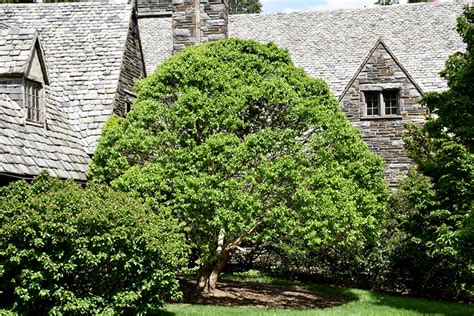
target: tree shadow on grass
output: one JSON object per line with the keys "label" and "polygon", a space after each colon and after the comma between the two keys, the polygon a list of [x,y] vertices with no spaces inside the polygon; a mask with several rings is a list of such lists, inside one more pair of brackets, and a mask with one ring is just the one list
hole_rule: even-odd
{"label": "tree shadow on grass", "polygon": [[407,297],[386,295],[377,293],[370,293],[375,301],[373,305],[386,306],[399,310],[412,311],[427,315],[431,314],[442,315],[470,316],[474,315],[474,305],[453,303],[431,300],[420,298]]}
{"label": "tree shadow on grass", "polygon": [[328,308],[343,305],[356,298],[349,294],[345,295],[337,293],[324,293],[320,291],[301,288],[290,285],[272,284],[266,284],[249,281],[244,281],[222,280],[218,283],[216,291],[210,295],[201,293],[197,290],[196,281],[187,279],[181,279],[181,288],[184,295],[182,303],[204,305],[231,306],[243,306],[273,308],[301,309],[324,308]]}

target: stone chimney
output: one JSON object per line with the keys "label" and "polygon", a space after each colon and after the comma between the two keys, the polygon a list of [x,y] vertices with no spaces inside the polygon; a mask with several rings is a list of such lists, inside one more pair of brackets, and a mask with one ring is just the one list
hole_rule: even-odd
{"label": "stone chimney", "polygon": [[172,0],[173,5],[172,18],[173,40],[173,55],[190,45],[223,39],[227,38],[228,32],[228,16],[235,8],[234,2],[227,0]]}
{"label": "stone chimney", "polygon": [[136,0],[139,14],[140,17],[164,17],[171,16],[172,8],[173,10],[172,0]]}

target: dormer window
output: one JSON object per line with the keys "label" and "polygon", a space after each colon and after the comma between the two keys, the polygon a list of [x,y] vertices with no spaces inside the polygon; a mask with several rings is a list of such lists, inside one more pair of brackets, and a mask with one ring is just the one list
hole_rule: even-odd
{"label": "dormer window", "polygon": [[24,85],[25,89],[25,94],[24,105],[26,110],[27,116],[27,120],[31,122],[38,123],[44,123],[43,94],[42,87],[41,83],[36,82],[31,80],[26,80]]}

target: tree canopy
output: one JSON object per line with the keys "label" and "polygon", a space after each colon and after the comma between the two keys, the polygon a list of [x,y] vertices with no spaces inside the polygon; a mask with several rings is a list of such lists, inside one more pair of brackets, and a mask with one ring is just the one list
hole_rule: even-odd
{"label": "tree canopy", "polygon": [[261,13],[262,9],[262,5],[260,1],[261,0],[239,0],[237,1],[236,2],[236,13],[243,14]]}
{"label": "tree canopy", "polygon": [[[404,205],[401,214],[400,226],[405,237],[402,251],[403,255],[411,257],[412,262],[413,280],[417,280],[416,286],[426,289],[434,286],[435,290],[444,289],[450,296],[459,295],[472,290],[474,277],[472,273],[474,238],[474,117],[474,8],[466,8],[464,13],[458,20],[457,30],[466,44],[466,52],[451,55],[441,76],[447,79],[449,89],[441,93],[429,93],[420,101],[431,113],[423,128],[410,127],[410,136],[406,141],[410,156],[416,163],[417,167],[401,187],[399,192]],[[420,271],[424,271],[424,281],[419,278]]]}
{"label": "tree canopy", "polygon": [[349,123],[326,83],[309,77],[303,70],[294,66],[287,52],[270,43],[265,45],[251,40],[230,39],[190,47],[165,61],[154,73],[137,84],[137,98],[126,118],[112,117],[106,124],[90,169],[90,177],[93,181],[109,183],[118,190],[131,191],[156,204],[159,212],[169,213],[185,222],[189,239],[194,251],[195,265],[200,267],[200,284],[204,289],[213,290],[217,277],[231,254],[245,244],[255,245],[296,238],[303,240],[310,249],[329,249],[337,244],[353,249],[376,239],[387,193],[381,159],[369,151],[356,128]]}

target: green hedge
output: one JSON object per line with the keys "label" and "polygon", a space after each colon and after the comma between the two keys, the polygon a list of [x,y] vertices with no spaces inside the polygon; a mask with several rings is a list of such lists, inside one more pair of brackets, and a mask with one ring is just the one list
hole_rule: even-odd
{"label": "green hedge", "polygon": [[174,273],[186,264],[186,245],[177,222],[164,216],[153,213],[148,207],[127,194],[114,192],[108,188],[95,186],[84,188],[70,181],[63,182],[43,174],[29,184],[23,181],[18,181],[0,189],[0,307],[24,314],[52,313],[83,314],[149,313],[161,307],[165,298],[176,298],[180,295]]}

